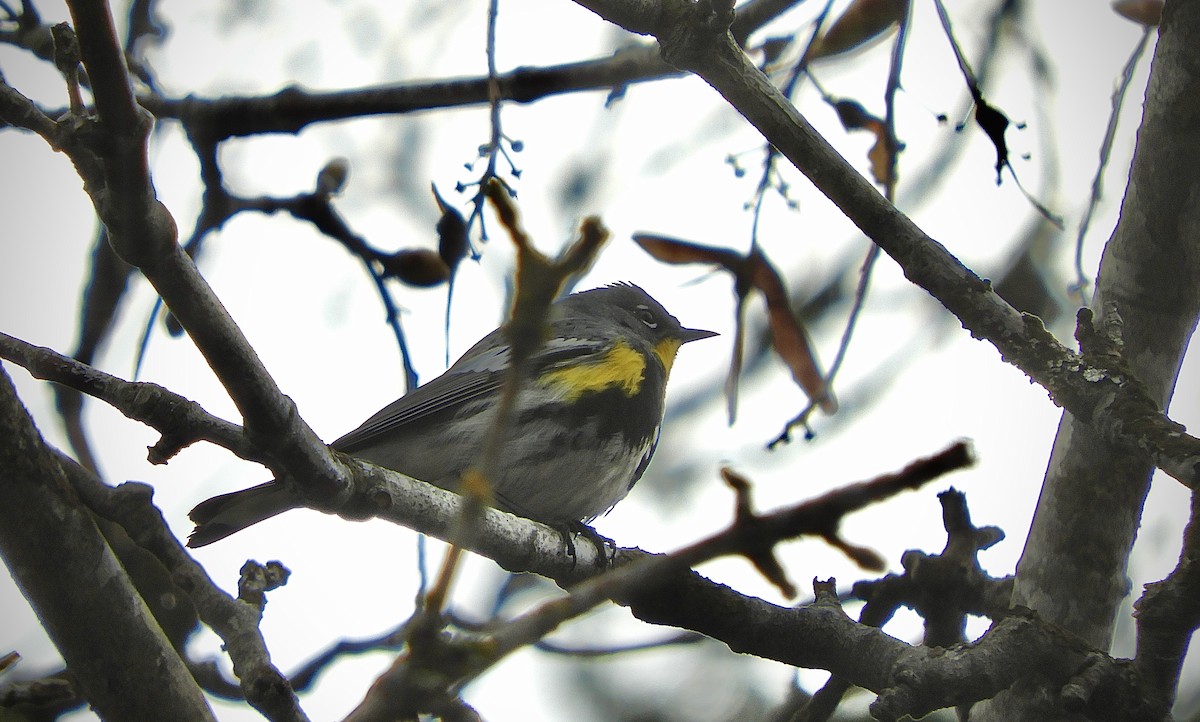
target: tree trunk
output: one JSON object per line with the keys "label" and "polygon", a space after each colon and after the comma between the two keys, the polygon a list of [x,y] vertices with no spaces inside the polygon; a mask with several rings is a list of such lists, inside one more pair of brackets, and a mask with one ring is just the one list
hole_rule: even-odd
{"label": "tree trunk", "polygon": [[[1093,305],[1100,325],[1111,303],[1123,321],[1124,359],[1136,379],[1166,408],[1200,309],[1200,66],[1200,1],[1174,0],[1166,5],[1145,99],[1144,114],[1119,222],[1104,251]],[[1109,650],[1118,607],[1129,590],[1127,564],[1153,470],[1149,462],[1103,440],[1085,423],[1063,413],[1032,525],[1018,568],[1012,603],[1033,608],[1045,619],[1070,630],[1100,650]],[[1005,719],[1047,719],[1053,716],[1045,707],[1017,718],[1009,700],[991,705]]]}

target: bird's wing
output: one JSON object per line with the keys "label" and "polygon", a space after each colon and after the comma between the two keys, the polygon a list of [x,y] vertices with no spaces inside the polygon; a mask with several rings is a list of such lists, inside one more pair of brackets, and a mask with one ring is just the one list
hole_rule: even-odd
{"label": "bird's wing", "polygon": [[[381,436],[394,433],[410,424],[424,424],[444,413],[452,413],[466,404],[496,394],[503,382],[510,358],[508,345],[490,349],[469,351],[445,373],[388,405],[372,416],[356,429],[333,442],[333,448],[347,453],[373,446]],[[599,357],[608,347],[600,340],[555,338],[546,343],[530,360],[530,367],[535,373],[571,362],[586,362],[588,357]]]}

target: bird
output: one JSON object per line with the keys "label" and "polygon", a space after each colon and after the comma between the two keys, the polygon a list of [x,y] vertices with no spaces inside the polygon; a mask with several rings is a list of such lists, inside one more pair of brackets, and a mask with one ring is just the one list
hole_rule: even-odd
{"label": "bird", "polygon": [[[491,477],[491,504],[498,509],[562,529],[591,522],[621,501],[644,474],[657,446],[664,415],[666,383],[681,345],[718,335],[712,331],[686,328],[645,290],[631,283],[617,283],[564,296],[549,307],[544,344],[527,359],[513,410]],[[476,464],[495,419],[497,403],[513,354],[503,325],[476,343],[441,375],[392,402],[329,446],[338,451],[455,492],[465,471]],[[304,505],[299,495],[281,481],[274,481],[204,500],[188,514],[195,525],[187,546],[202,547],[282,512]]]}

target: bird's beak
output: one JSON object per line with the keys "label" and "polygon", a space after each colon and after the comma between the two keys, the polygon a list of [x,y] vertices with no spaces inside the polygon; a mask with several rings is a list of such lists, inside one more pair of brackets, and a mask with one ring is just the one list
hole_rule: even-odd
{"label": "bird's beak", "polygon": [[719,335],[717,332],[707,330],[682,328],[679,335],[681,339],[681,343],[686,343],[694,341],[713,337]]}

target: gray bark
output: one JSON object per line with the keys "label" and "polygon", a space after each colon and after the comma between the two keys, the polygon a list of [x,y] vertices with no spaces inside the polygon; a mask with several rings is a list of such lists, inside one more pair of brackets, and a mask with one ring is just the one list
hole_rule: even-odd
{"label": "gray bark", "polygon": [[18,398],[7,374],[0,370],[0,556],[62,655],[82,694],[103,720],[160,720],[167,709],[174,720],[214,720],[203,694],[98,529],[92,517],[70,487],[51,450],[47,448]]}
{"label": "gray bark", "polygon": [[[1200,1],[1167,2],[1145,99],[1144,114],[1119,222],[1105,249],[1093,303],[1102,323],[1106,309],[1114,305],[1123,322],[1124,360],[1134,375],[1164,408],[1169,404],[1177,375],[1200,311]],[[1018,568],[1012,603],[1035,608],[1040,616],[1079,635],[1094,647],[1108,651],[1119,605],[1129,590],[1127,562],[1140,520],[1153,469],[1148,460],[1104,440],[1093,428],[1065,412],[1060,424],[1030,532]],[[1001,700],[1004,719],[1017,719],[1014,708]],[[1025,719],[1047,719],[1047,709],[1031,710]]]}

